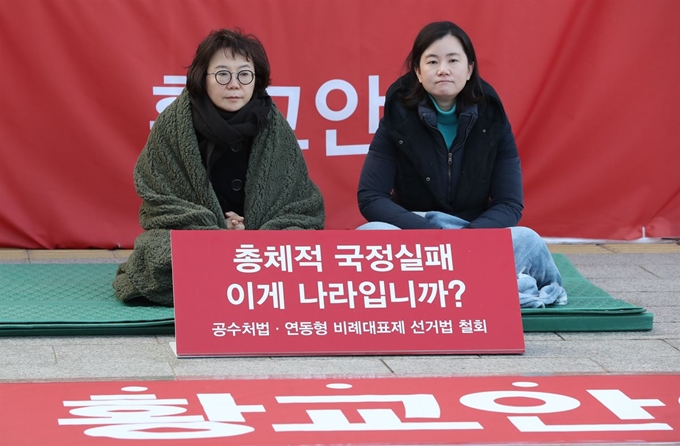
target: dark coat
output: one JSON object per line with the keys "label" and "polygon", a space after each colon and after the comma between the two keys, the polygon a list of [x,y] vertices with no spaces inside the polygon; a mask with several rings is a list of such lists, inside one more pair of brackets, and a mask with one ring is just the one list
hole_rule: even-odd
{"label": "dark coat", "polygon": [[365,158],[358,189],[358,200],[361,213],[369,221],[387,222],[403,229],[425,229],[438,227],[411,211],[439,211],[454,215],[470,222],[469,228],[498,228],[516,226],[520,219],[523,208],[523,197],[521,167],[517,149],[508,119],[498,95],[488,83],[482,81],[485,98],[482,102],[467,106],[458,105],[459,119],[457,135],[449,152],[437,127],[437,115],[429,100],[414,108],[405,108],[401,99],[405,92],[407,74],[395,82],[388,90],[382,119]]}

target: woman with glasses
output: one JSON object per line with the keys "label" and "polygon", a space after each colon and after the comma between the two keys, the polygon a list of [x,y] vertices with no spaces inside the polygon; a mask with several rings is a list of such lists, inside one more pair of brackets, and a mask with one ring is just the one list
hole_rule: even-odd
{"label": "woman with glasses", "polygon": [[517,226],[523,211],[523,193],[520,160],[511,127],[501,101],[495,90],[479,76],[478,61],[470,38],[460,27],[450,22],[435,22],[427,25],[420,31],[406,60],[407,72],[389,87],[385,98],[384,114],[365,159],[358,188],[358,202],[361,213],[369,222],[358,229],[442,229],[511,228],[521,307],[540,307],[546,304],[566,304],[567,296],[561,285],[561,277],[544,242],[532,229]]}
{"label": "woman with glasses", "polygon": [[134,179],[137,192],[142,200],[139,217],[144,232],[137,237],[132,255],[118,269],[113,285],[118,298],[124,301],[140,297],[166,305],[173,304],[169,229],[201,230],[212,229],[242,230],[247,229],[323,229],[325,218],[324,204],[320,191],[310,178],[296,136],[265,90],[270,83],[270,66],[265,50],[258,39],[239,30],[222,29],[210,33],[199,45],[187,75],[187,86],[180,96],[159,115],[135,166]]}

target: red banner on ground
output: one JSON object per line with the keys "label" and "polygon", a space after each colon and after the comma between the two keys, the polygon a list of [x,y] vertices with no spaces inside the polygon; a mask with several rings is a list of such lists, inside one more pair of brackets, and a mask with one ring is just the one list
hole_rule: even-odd
{"label": "red banner on ground", "polygon": [[0,422],[3,443],[14,446],[59,444],[96,446],[117,445],[166,445],[170,439],[183,445],[206,445],[411,444],[490,444],[665,443],[680,441],[680,375],[609,376],[387,378],[378,379],[342,378],[283,380],[202,380],[0,384],[0,400],[4,409]]}
{"label": "red banner on ground", "polygon": [[339,354],[524,353],[524,343],[511,237],[509,229],[466,231],[171,231],[177,356],[246,356]]}

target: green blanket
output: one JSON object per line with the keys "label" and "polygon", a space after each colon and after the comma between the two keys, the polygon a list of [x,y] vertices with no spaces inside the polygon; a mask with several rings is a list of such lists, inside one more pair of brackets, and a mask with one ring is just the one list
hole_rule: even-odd
{"label": "green blanket", "polygon": [[[172,308],[161,306],[124,303],[116,299],[111,284],[116,271],[116,264],[0,264],[0,336],[7,336],[147,334],[170,334],[174,332],[174,312]],[[617,331],[648,330],[652,329],[653,315],[644,309],[614,298],[585,279],[563,254],[555,254],[554,259],[563,276],[564,286],[569,295],[569,304],[565,306],[540,309],[523,309],[522,316],[525,332],[580,331]]]}
{"label": "green blanket", "polygon": [[[117,298],[126,301],[141,296],[161,304],[172,305],[170,229],[201,230],[226,229],[225,217],[203,166],[193,122],[189,96],[186,89],[156,120],[146,144],[135,165],[134,176],[136,190],[142,201],[139,214],[140,224],[144,230],[135,240],[134,249],[127,262],[121,264],[114,282]],[[248,163],[247,180],[245,184],[244,223],[246,229],[272,230],[283,229],[323,229],[325,218],[323,198],[318,188],[310,179],[305,161],[293,131],[276,107],[272,105],[268,125],[262,128],[254,138]]]}

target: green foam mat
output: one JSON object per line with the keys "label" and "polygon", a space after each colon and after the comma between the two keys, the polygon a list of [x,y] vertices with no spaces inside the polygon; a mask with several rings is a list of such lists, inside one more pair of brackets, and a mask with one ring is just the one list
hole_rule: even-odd
{"label": "green foam mat", "polygon": [[[174,334],[174,312],[172,308],[140,304],[124,304],[116,299],[111,285],[118,265],[112,264],[0,264],[0,336],[100,335],[145,334]],[[584,278],[563,254],[554,254],[555,261],[563,276],[563,283],[569,297],[569,305],[539,309],[522,309],[524,332],[577,331],[616,331],[651,330],[654,316],[642,308],[614,298]]]}
{"label": "green foam mat", "polygon": [[0,264],[0,335],[93,335],[116,334],[170,334],[174,332],[174,309],[153,305],[125,304],[116,299],[112,285],[117,266],[113,264]]}
{"label": "green foam mat", "polygon": [[638,331],[651,330],[653,325],[653,314],[648,312],[643,308],[613,297],[587,280],[563,254],[553,254],[553,258],[562,276],[564,287],[568,295],[568,304],[563,306],[549,306],[545,308],[527,309],[521,309],[524,332],[573,331]]}

